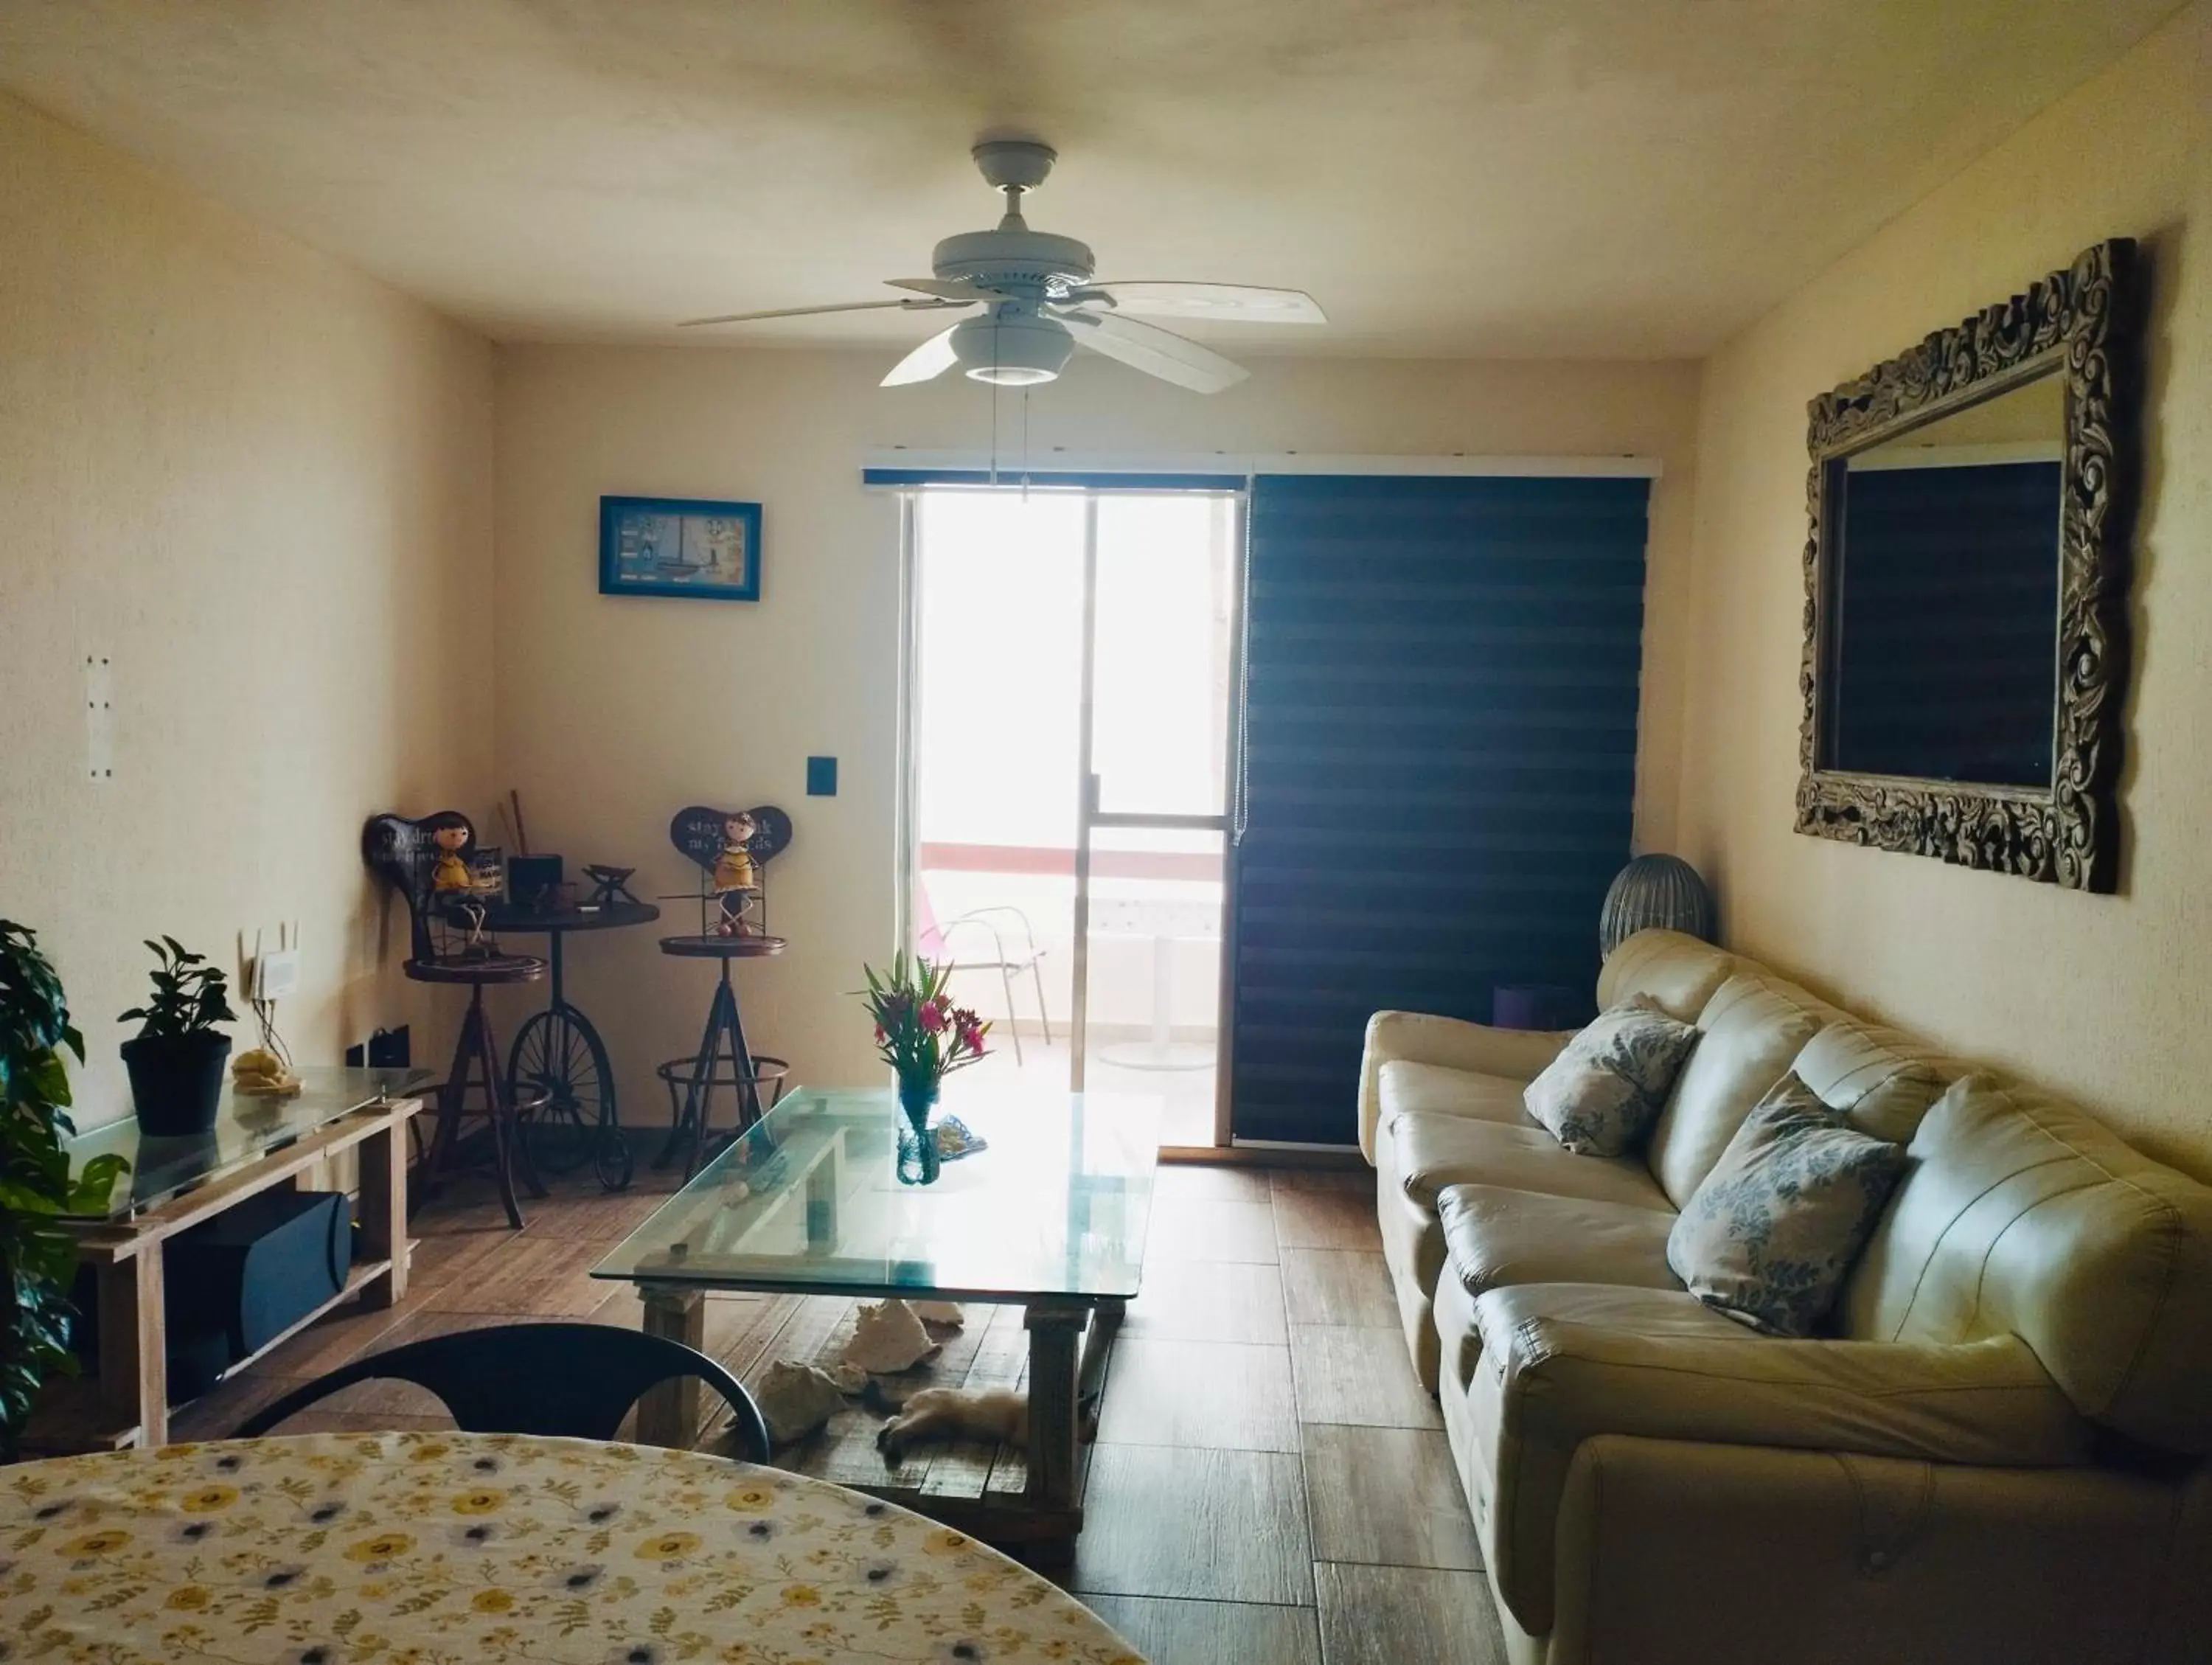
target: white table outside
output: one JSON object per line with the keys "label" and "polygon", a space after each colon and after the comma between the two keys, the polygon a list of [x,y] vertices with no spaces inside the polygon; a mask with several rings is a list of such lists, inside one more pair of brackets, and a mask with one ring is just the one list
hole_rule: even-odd
{"label": "white table outside", "polygon": [[1218,1061],[1216,1046],[1172,1039],[1176,947],[1182,941],[1219,941],[1221,902],[1139,895],[1094,896],[1091,905],[1090,928],[1092,933],[1150,937],[1153,960],[1151,1032],[1146,1041],[1109,1043],[1097,1049],[1099,1060],[1130,1069],[1176,1072],[1210,1069]]}

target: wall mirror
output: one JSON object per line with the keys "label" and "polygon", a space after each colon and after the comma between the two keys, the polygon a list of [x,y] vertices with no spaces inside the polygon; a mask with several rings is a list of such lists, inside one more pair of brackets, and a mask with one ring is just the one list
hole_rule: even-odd
{"label": "wall mirror", "polygon": [[2113,889],[2118,858],[2113,784],[2118,773],[2125,669],[2126,492],[2136,463],[2119,392],[2130,382],[2132,244],[2114,240],[2086,251],[2073,265],[1812,403],[1798,830],[2081,888]]}

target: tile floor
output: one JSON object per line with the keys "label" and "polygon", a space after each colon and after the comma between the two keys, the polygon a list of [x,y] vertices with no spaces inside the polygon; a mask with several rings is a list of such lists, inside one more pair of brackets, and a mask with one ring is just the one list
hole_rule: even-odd
{"label": "tile floor", "polygon": [[[1177,1166],[1163,1170],[1143,1294],[1132,1305],[1111,1364],[1076,1562],[1056,1575],[1159,1665],[1498,1665],[1504,1645],[1436,1407],[1412,1376],[1382,1267],[1368,1173]],[[177,1417],[176,1438],[217,1437],[263,1403],[362,1352],[425,1335],[533,1316],[635,1325],[639,1304],[629,1285],[592,1280],[590,1267],[658,1202],[671,1177],[642,1169],[636,1190],[611,1197],[580,1182],[532,1206],[525,1231],[509,1233],[486,1190],[461,1189],[419,1212],[412,1290],[391,1312],[333,1315]],[[743,1378],[755,1376],[809,1324],[811,1302],[734,1296],[711,1303],[708,1345]],[[404,1383],[368,1383],[294,1419],[288,1429],[445,1426],[437,1405]]]}

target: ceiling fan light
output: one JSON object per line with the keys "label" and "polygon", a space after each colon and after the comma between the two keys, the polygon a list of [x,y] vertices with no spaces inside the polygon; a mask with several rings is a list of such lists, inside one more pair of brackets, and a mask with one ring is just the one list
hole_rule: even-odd
{"label": "ceiling fan light", "polygon": [[976,366],[963,372],[969,379],[993,385],[1006,386],[1026,386],[1046,383],[1057,379],[1059,372],[1038,367],[1001,365]]}
{"label": "ceiling fan light", "polygon": [[1072,355],[1075,343],[1067,327],[1057,319],[1028,313],[1002,317],[983,315],[963,321],[952,331],[951,343],[957,361],[969,378],[996,386],[1030,386],[1055,380]]}

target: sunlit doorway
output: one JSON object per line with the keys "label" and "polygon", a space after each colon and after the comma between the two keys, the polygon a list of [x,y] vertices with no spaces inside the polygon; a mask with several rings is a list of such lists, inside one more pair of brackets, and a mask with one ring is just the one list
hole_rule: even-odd
{"label": "sunlit doorway", "polygon": [[908,507],[914,645],[909,730],[912,939],[923,953],[954,963],[956,996],[994,1020],[998,1047],[981,1071],[1080,1089],[1144,1092],[1164,1104],[1164,1146],[1201,1149],[1224,1142],[1219,1132],[1225,873],[1240,597],[1241,497],[1230,491],[929,487],[914,490]]}

